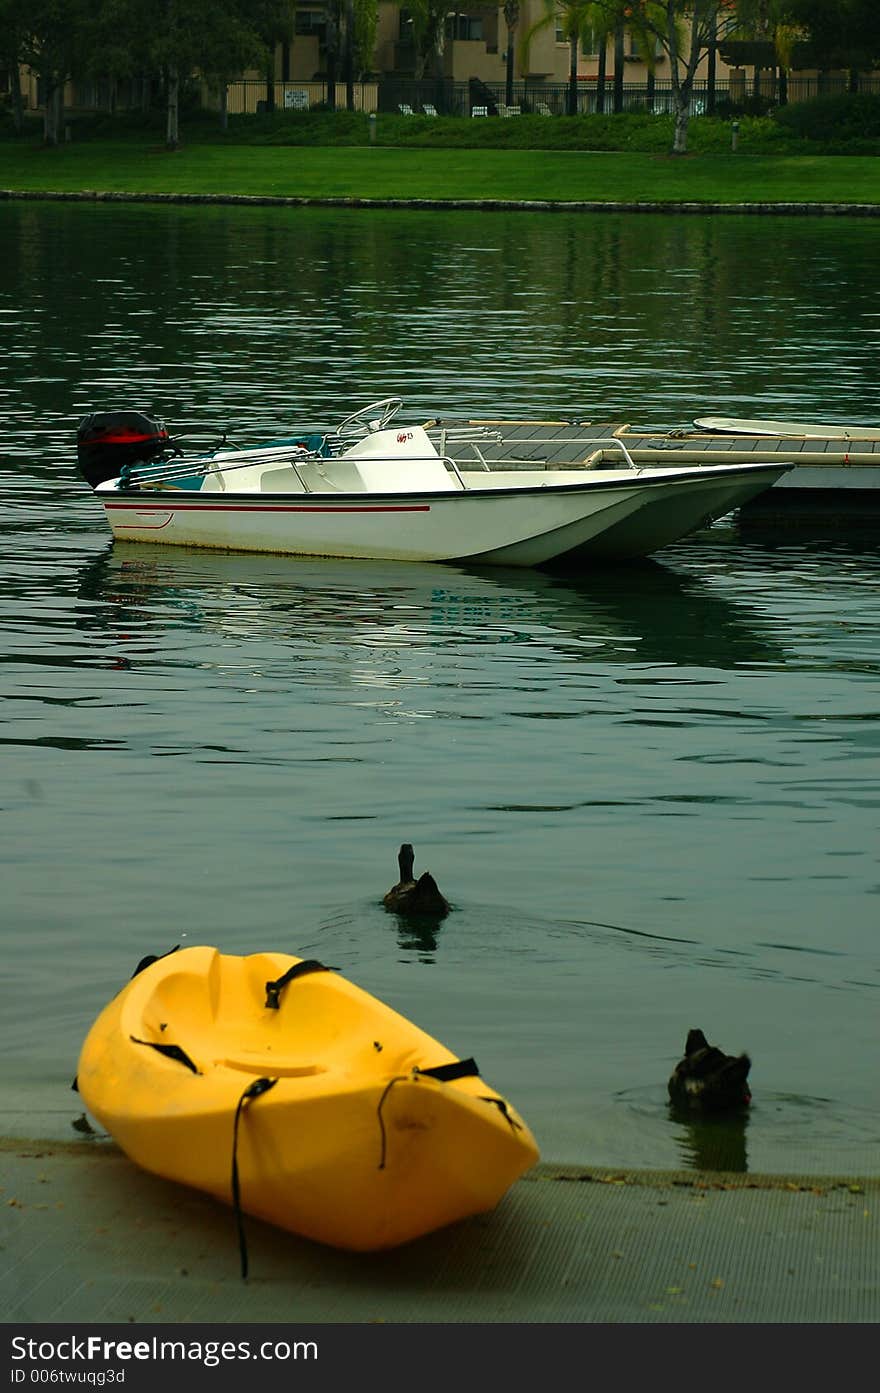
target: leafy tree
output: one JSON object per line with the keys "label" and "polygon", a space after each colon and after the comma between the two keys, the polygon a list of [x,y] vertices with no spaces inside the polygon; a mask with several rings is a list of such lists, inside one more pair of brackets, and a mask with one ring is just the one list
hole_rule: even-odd
{"label": "leafy tree", "polygon": [[353,26],[352,43],[354,73],[362,79],[371,69],[375,46],[378,17],[378,0],[353,0]]}
{"label": "leafy tree", "polygon": [[687,136],[693,87],[700,60],[725,35],[735,31],[740,22],[735,5],[726,0],[631,0],[628,22],[640,45],[646,48],[659,44],[669,60],[674,127],[672,154],[684,154],[687,150]]}
{"label": "leafy tree", "polygon": [[354,82],[369,69],[374,49],[378,15],[378,0],[346,0],[345,37],[346,104],[348,110],[354,110]]}
{"label": "leafy tree", "polygon": [[[224,95],[228,75],[252,66],[266,66],[275,40],[292,31],[292,9],[290,0],[74,0],[78,3],[93,3],[98,11],[97,35],[88,60],[92,69],[119,75],[159,71],[163,77],[166,100],[166,147],[173,150],[179,145],[179,109],[181,81],[196,71]],[[67,6],[71,0],[57,0]]]}
{"label": "leafy tree", "polygon": [[806,41],[803,56],[804,61],[821,69],[845,68],[854,73],[872,68],[880,62],[880,7],[875,0],[787,0],[784,9],[787,18],[800,28]]}
{"label": "leafy tree", "polygon": [[44,140],[50,144],[58,144],[63,120],[64,84],[77,73],[84,71],[99,16],[100,0],[32,0],[27,10],[26,29],[23,35],[19,52],[21,61],[27,64],[40,82],[44,107]]}
{"label": "leafy tree", "polygon": [[446,19],[450,9],[447,0],[410,0],[409,7],[413,23],[413,36],[416,54],[415,73],[417,78],[423,77],[430,64],[439,77],[442,72],[442,59],[445,47],[445,37]]}
{"label": "leafy tree", "polygon": [[20,66],[23,60],[24,45],[29,29],[29,17],[32,11],[30,0],[0,0],[0,67],[7,67],[10,74],[12,109],[15,131],[21,133],[23,126],[23,97],[20,78]]}

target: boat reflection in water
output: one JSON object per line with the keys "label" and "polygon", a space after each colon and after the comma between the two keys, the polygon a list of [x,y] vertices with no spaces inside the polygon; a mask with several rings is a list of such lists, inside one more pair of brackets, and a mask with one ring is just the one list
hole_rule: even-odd
{"label": "boat reflection in water", "polygon": [[507,643],[540,641],[541,648],[582,663],[656,663],[734,669],[746,664],[781,664],[786,652],[784,623],[728,597],[704,579],[649,560],[631,569],[596,572],[582,579],[517,569],[475,569],[443,564],[289,558],[115,542],[81,571],[79,593],[90,604],[77,621],[83,629],[112,632],[124,645],[132,635],[154,634],[163,622],[244,642],[269,638],[279,642],[345,644],[351,647],[349,680],[381,684],[389,650]]}

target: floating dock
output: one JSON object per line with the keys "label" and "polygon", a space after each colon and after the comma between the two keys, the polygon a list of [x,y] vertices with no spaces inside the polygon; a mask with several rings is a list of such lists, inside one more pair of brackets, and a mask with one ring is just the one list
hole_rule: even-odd
{"label": "floating dock", "polygon": [[[591,444],[601,438],[607,442],[620,439],[635,464],[642,466],[733,464],[783,460],[794,465],[777,483],[739,510],[738,519],[744,523],[840,527],[853,526],[876,527],[880,522],[880,431],[876,437],[846,439],[737,433],[724,434],[688,428],[678,429],[642,427],[616,421],[570,420],[520,421],[484,419],[467,423],[504,429],[506,445],[515,444],[518,456],[505,467],[534,467],[543,460],[548,468],[620,466],[622,451],[611,443]],[[492,448],[485,449],[486,458],[491,464]],[[448,427],[462,422],[444,422]]]}

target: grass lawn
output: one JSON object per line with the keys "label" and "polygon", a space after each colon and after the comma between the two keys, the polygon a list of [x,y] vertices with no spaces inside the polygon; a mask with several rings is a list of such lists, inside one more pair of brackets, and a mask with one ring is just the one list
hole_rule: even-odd
{"label": "grass lawn", "polygon": [[56,192],[92,191],[208,195],[276,195],[319,198],[482,199],[654,202],[685,201],[730,203],[801,202],[880,203],[880,162],[873,156],[698,154],[676,159],[666,154],[542,150],[366,148],[192,144],[172,153],[147,142],[73,142],[54,149],[10,140],[0,142],[0,190]]}

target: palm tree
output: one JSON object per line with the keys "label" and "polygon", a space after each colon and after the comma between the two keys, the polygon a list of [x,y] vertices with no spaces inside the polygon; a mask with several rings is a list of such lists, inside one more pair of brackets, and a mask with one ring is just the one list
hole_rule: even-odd
{"label": "palm tree", "polygon": [[614,30],[618,15],[622,10],[623,0],[544,0],[545,15],[526,32],[521,41],[521,49],[524,60],[534,35],[551,25],[557,26],[568,42],[570,55],[568,85],[567,114],[576,115],[579,109],[577,63],[579,45],[585,48],[593,38],[597,38],[603,51],[608,37]]}

